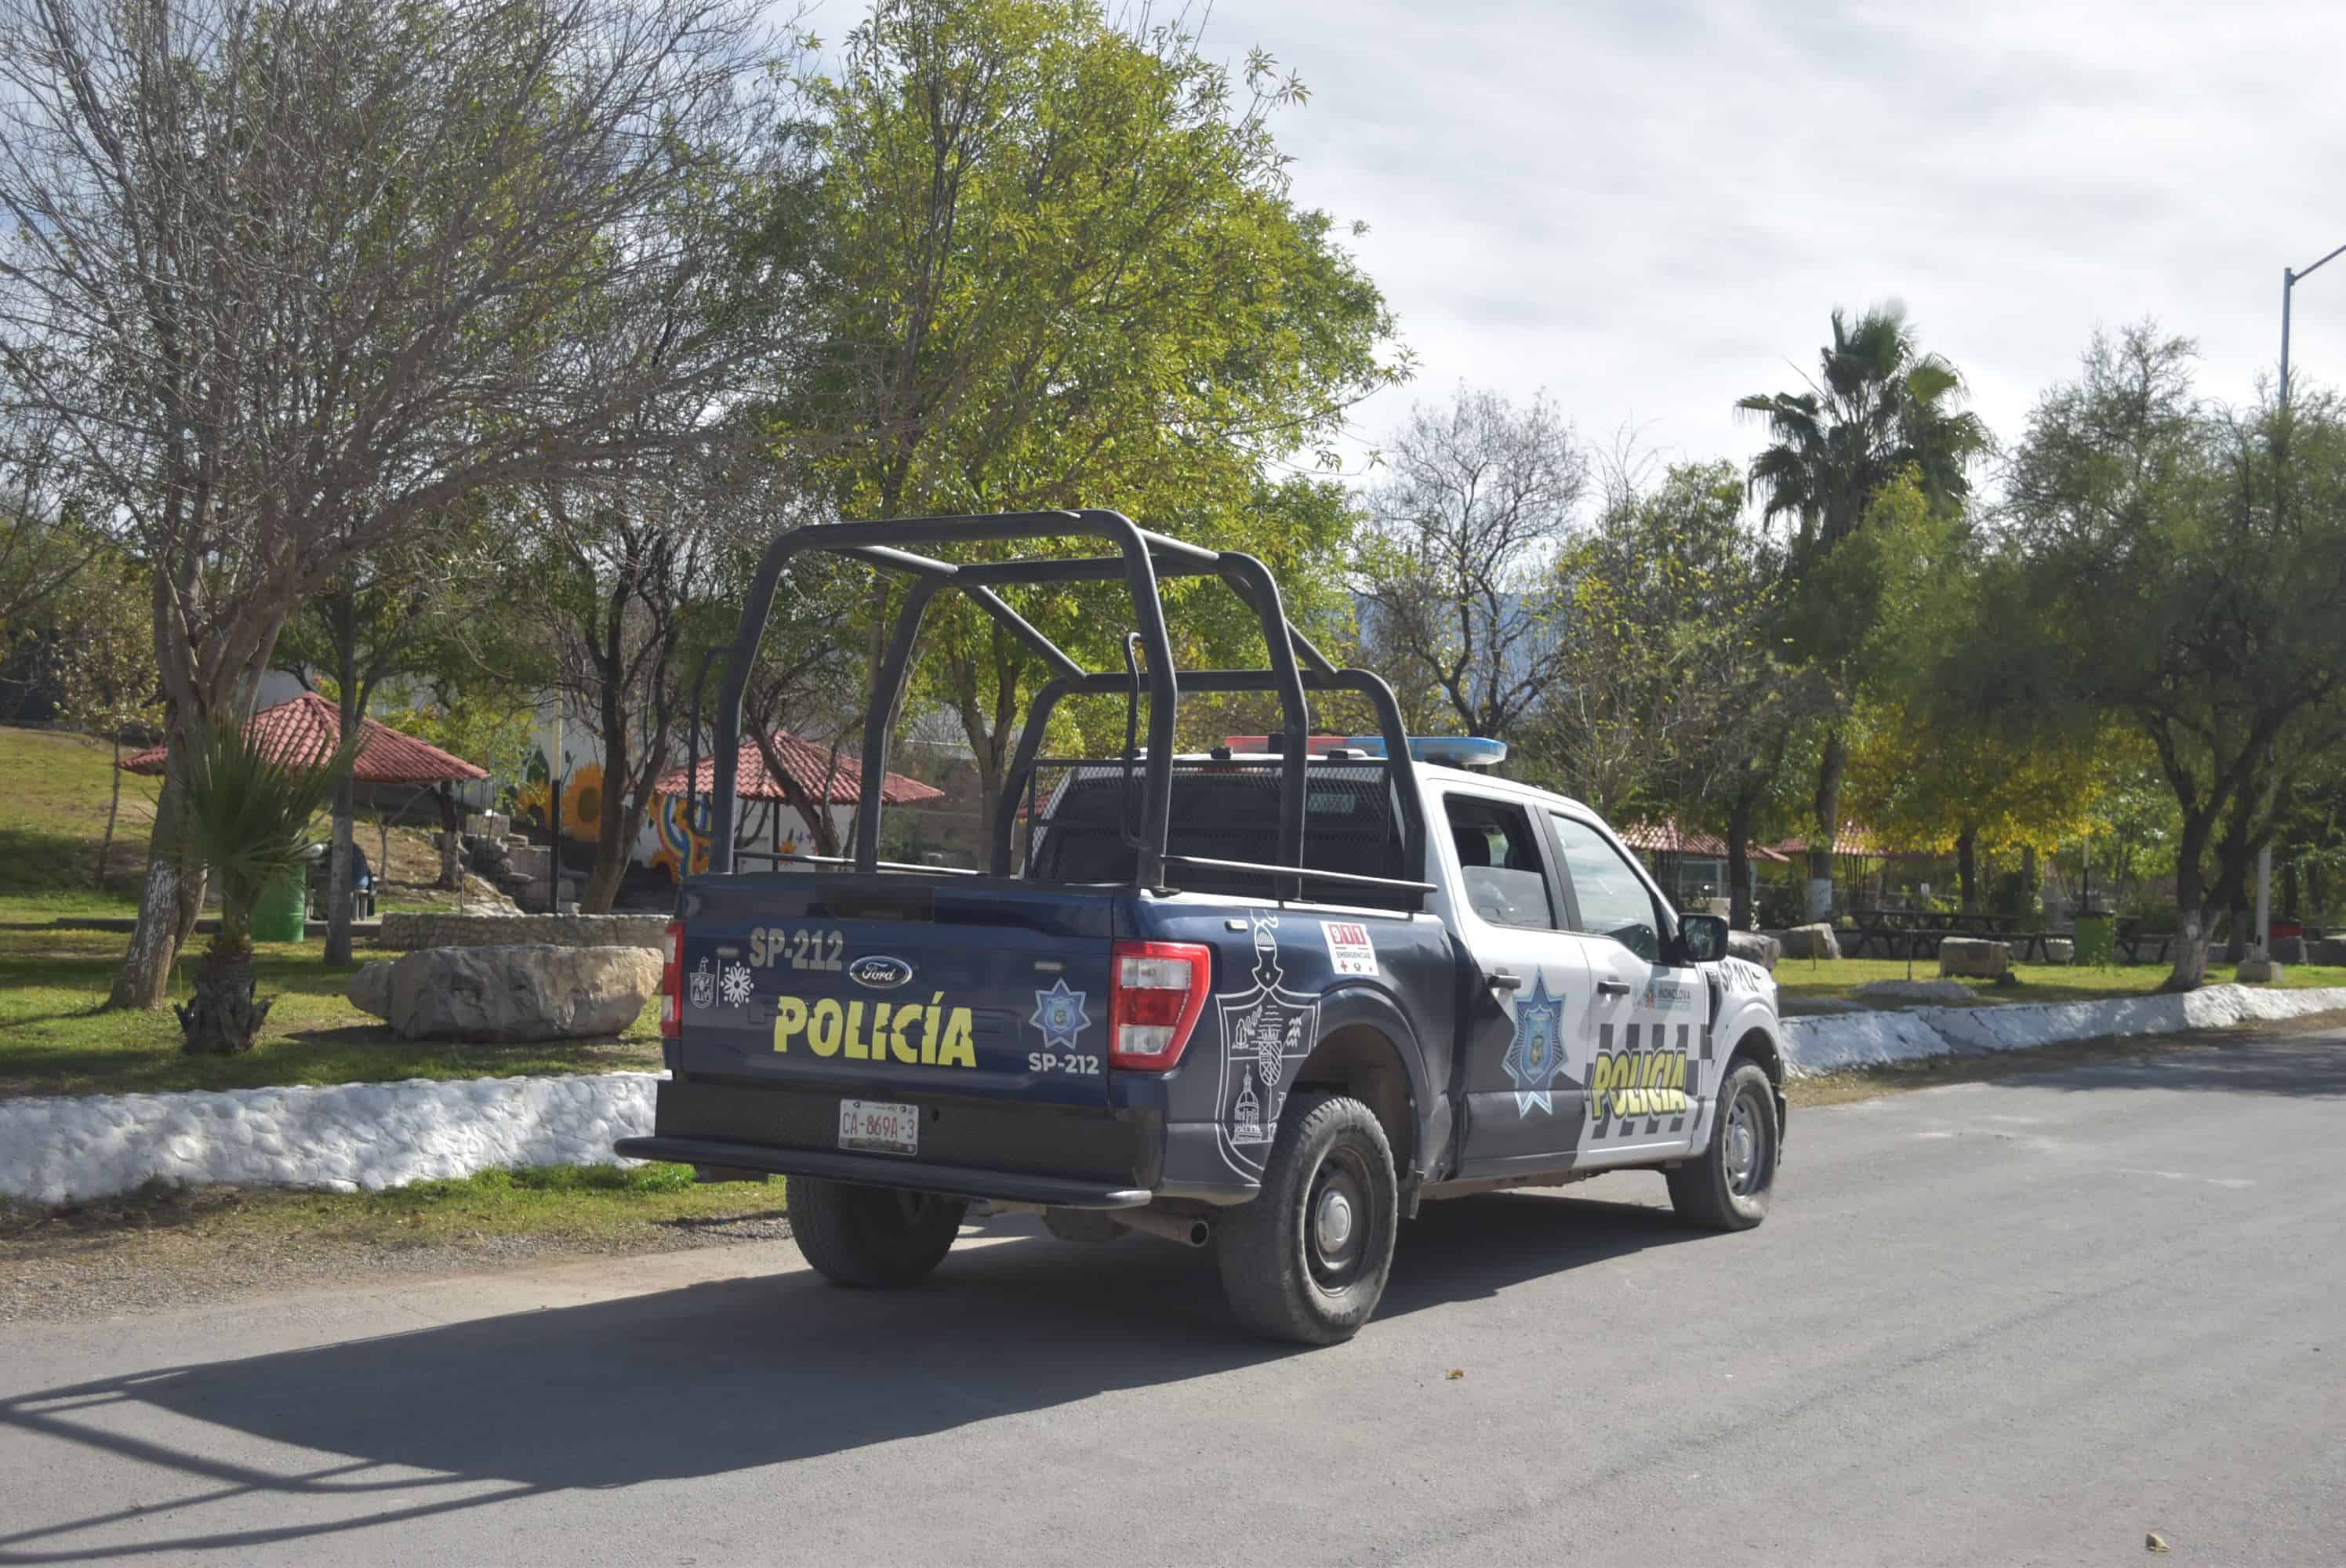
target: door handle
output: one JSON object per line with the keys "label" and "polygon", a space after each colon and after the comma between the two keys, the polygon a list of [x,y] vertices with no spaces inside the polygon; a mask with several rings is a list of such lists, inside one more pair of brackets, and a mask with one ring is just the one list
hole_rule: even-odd
{"label": "door handle", "polygon": [[1631,988],[1628,984],[1617,981],[1608,980],[1597,982],[1596,990],[1600,995],[1626,997],[1631,993]]}
{"label": "door handle", "polygon": [[1485,982],[1489,989],[1498,992],[1513,992],[1520,989],[1524,983],[1522,976],[1507,972],[1494,971],[1486,975]]}

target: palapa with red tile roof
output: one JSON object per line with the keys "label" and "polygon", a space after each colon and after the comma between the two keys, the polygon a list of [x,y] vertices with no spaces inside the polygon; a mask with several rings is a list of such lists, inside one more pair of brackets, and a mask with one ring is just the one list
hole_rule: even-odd
{"label": "palapa with red tile roof", "polygon": [[[425,784],[480,780],[490,777],[486,769],[372,719],[361,719],[362,740],[352,775],[359,784]],[[315,764],[330,757],[342,738],[339,704],[317,693],[305,693],[256,713],[246,722],[245,732],[270,761]],[[152,776],[163,773],[167,748],[159,745],[124,758],[118,765],[126,771]]]}
{"label": "palapa with red tile roof", "polygon": [[[773,749],[792,780],[810,799],[829,805],[852,806],[859,801],[862,778],[860,759],[797,738],[786,730],[777,730],[772,737]],[[759,745],[754,740],[743,742],[739,749],[736,779],[737,795],[743,800],[784,801],[784,790],[770,775]],[[944,799],[944,791],[891,771],[884,775],[881,792],[883,805],[910,805]],[[716,766],[714,758],[702,759],[693,779],[692,792],[702,797],[713,792]],[[658,794],[673,796],[685,794],[687,769],[678,768],[659,779],[654,788]]]}
{"label": "palapa with red tile roof", "polygon": [[[1724,840],[1712,834],[1698,830],[1688,831],[1674,820],[1667,819],[1658,822],[1632,822],[1617,829],[1622,840],[1632,848],[1646,852],[1726,859],[1729,851]],[[1754,843],[1748,847],[1750,858],[1766,862],[1784,863],[1787,857],[1771,847]]]}

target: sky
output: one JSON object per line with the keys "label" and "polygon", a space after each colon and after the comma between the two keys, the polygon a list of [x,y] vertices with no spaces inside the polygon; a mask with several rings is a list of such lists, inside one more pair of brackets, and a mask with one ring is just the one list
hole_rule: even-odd
{"label": "sky", "polygon": [[[1909,0],[1879,5],[1729,0],[1219,0],[1204,27],[1205,52],[1235,62],[1258,44],[1302,77],[1311,99],[1276,120],[1300,202],[1370,227],[1352,246],[1396,311],[1419,372],[1358,411],[1362,451],[1394,428],[1413,401],[1443,401],[1462,382],[1525,398],[1544,388],[1592,446],[1625,436],[1663,458],[1748,458],[1763,437],[1731,408],[1739,394],[1797,389],[1828,336],[1831,310],[1902,300],[1926,347],[1950,357],[1999,440],[2017,440],[2037,394],[2072,373],[2092,331],[2149,318],[2202,345],[2202,392],[2245,402],[2279,360],[2282,272],[2346,242],[2346,115],[2339,111],[2346,5],[2263,0],[2170,5],[2141,0]],[[2297,382],[2346,383],[2346,258],[2297,287],[2290,358]],[[834,37],[862,14],[855,0],[822,0],[809,20]]]}

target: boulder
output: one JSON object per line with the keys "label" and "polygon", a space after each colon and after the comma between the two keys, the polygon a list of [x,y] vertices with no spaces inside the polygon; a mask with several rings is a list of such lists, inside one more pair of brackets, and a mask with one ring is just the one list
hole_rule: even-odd
{"label": "boulder", "polygon": [[1748,961],[1771,972],[1775,969],[1782,952],[1781,944],[1773,937],[1759,932],[1730,931],[1729,938],[1729,954]]}
{"label": "boulder", "polygon": [[1782,954],[1786,958],[1838,959],[1841,956],[1834,931],[1831,923],[1818,922],[1788,929],[1780,934]]}
{"label": "boulder", "polygon": [[2047,937],[2045,944],[2045,962],[2052,964],[2068,964],[2074,961],[2075,952],[2074,939]]}
{"label": "boulder", "polygon": [[2010,972],[2010,950],[2005,942],[1978,938],[1947,937],[1939,945],[1940,976],[1944,977],[1973,977],[2001,978]]}
{"label": "boulder", "polygon": [[369,963],[351,978],[347,993],[353,1005],[385,1020],[401,1038],[505,1043],[610,1035],[633,1024],[658,986],[662,963],[656,949],[521,944],[418,949],[394,961]]}
{"label": "boulder", "polygon": [[1852,989],[1851,996],[1863,1002],[1878,1003],[1895,1003],[1942,1004],[1968,1004],[1979,1001],[1978,993],[1972,988],[1953,980],[1917,980],[1885,979],[1867,983]]}

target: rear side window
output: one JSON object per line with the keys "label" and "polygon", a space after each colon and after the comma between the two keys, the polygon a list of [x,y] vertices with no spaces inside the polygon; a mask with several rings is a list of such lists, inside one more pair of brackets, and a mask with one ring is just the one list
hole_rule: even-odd
{"label": "rear side window", "polygon": [[1519,806],[1485,798],[1453,794],[1445,798],[1445,816],[1461,869],[1461,891],[1474,913],[1488,923],[1533,929],[1552,929],[1557,924],[1555,908],[1528,814]]}

